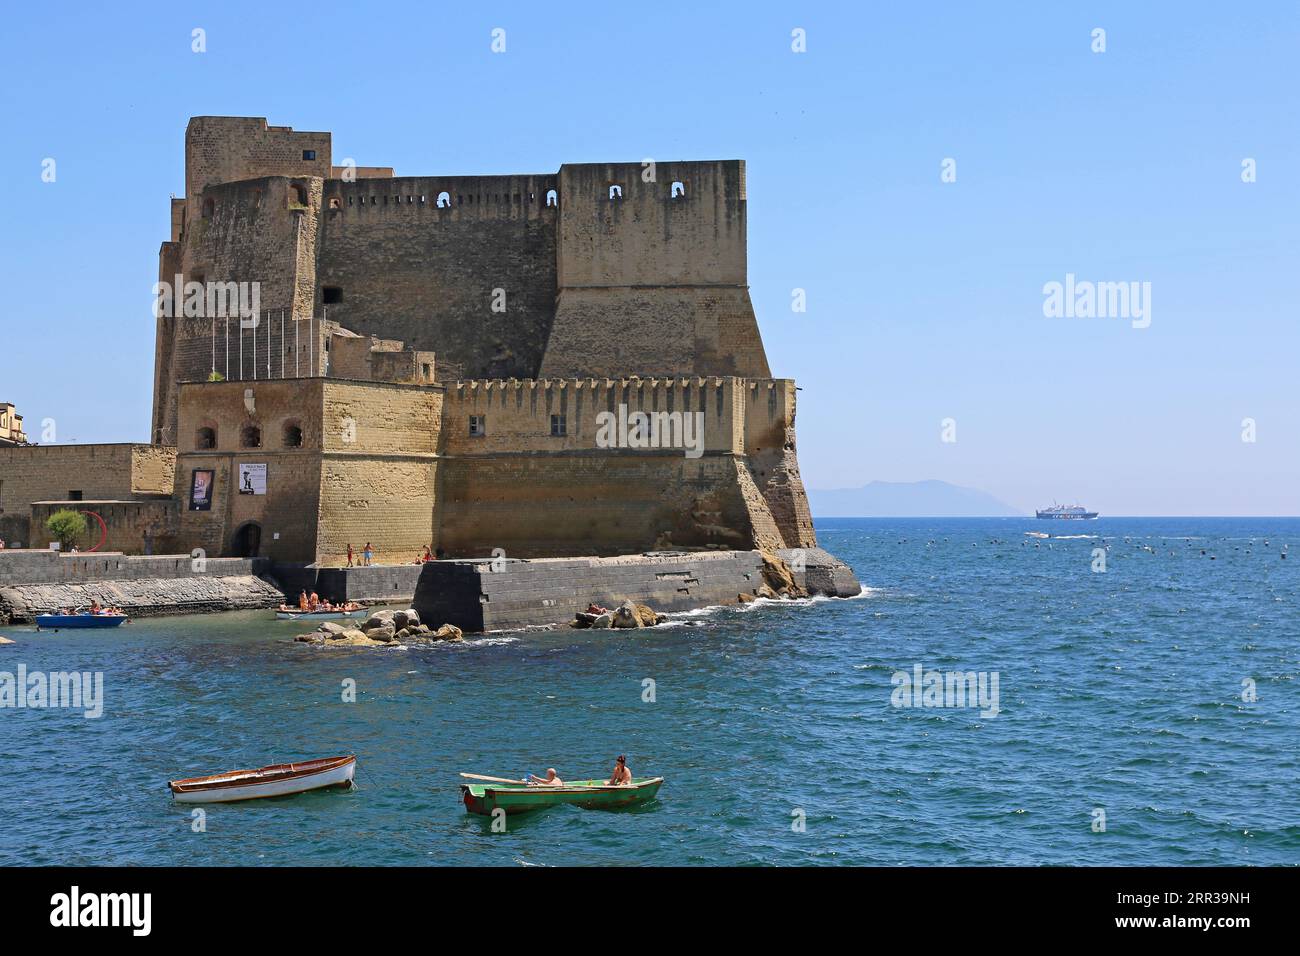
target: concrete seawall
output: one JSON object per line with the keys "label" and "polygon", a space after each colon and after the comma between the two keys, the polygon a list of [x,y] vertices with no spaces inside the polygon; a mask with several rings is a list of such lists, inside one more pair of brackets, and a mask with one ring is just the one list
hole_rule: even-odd
{"label": "concrete seawall", "polygon": [[[325,568],[270,563],[267,559],[216,558],[196,563],[188,555],[128,556],[117,553],[67,555],[34,550],[0,552],[0,624],[31,622],[37,614],[65,607],[88,606],[92,601],[117,606],[138,617],[275,607],[304,589],[335,601],[413,604],[431,626],[450,622],[469,632],[568,622],[592,602],[609,606],[630,599],[664,612],[737,602],[739,594],[754,594],[764,582],[759,551],[657,552],[609,557],[443,560],[420,565]],[[848,598],[861,589],[852,569],[821,548],[777,552],[792,566],[795,580],[813,593]]]}
{"label": "concrete seawall", "polygon": [[38,614],[64,607],[88,606],[92,600],[121,607],[134,617],[276,607],[282,600],[281,590],[262,577],[270,565],[263,559],[217,558],[195,563],[189,555],[129,556],[114,552],[68,555],[46,550],[0,551],[0,623],[29,623]]}
{"label": "concrete seawall", "polygon": [[411,603],[423,565],[413,564],[343,568],[306,566],[297,564],[275,563],[269,570],[270,576],[279,584],[293,604],[300,591],[313,592],[336,603],[348,601],[395,603]]}
{"label": "concrete seawall", "polygon": [[[449,622],[469,632],[564,623],[593,602],[611,607],[627,599],[646,604],[658,611],[684,611],[712,605],[737,603],[739,594],[753,594],[764,584],[762,555],[757,551],[661,552],[603,558],[566,558],[523,560],[460,560],[429,563],[422,569],[413,604],[424,622],[434,627]],[[853,570],[822,549],[777,552],[795,567],[794,578],[815,594],[850,598],[861,591]]]}

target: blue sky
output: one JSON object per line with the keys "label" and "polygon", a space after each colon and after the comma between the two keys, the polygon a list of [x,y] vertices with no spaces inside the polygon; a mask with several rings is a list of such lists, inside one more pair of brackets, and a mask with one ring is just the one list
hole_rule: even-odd
{"label": "blue sky", "polygon": [[[739,158],[748,161],[750,285],[774,373],[800,380],[799,451],[806,484],[819,488],[936,478],[983,489],[1023,509],[1076,498],[1109,514],[1300,514],[1300,399],[1297,394],[1300,233],[1300,4],[1268,1],[1234,9],[1211,3],[795,4],[316,4],[225,3],[14,7],[0,30],[6,145],[1,151],[0,272],[6,292],[0,337],[0,399],[17,402],[36,438],[42,418],[56,419],[60,441],[148,440],[154,330],[149,308],[158,245],[168,234],[168,193],[183,193],[183,129],[190,114],[256,115],[296,129],[333,131],[335,155],[413,175],[555,171],[564,162]],[[1151,327],[1136,330],[1127,319],[1046,319],[1042,285],[1070,274],[1096,281],[1151,282]],[[190,52],[192,28],[207,30],[207,53]],[[507,53],[490,52],[492,28],[506,29]],[[40,182],[43,158],[57,159],[57,182]],[[793,28],[807,30],[807,53],[791,52]],[[791,311],[793,288],[807,290],[808,312]],[[1256,160],[1258,182],[1241,182],[1242,159]],[[940,182],[941,162],[956,159],[957,182]],[[955,419],[957,442],[940,441],[943,419]],[[1106,29],[1106,52],[1091,52],[1095,27]],[[1257,441],[1240,440],[1245,417],[1256,420]]]}

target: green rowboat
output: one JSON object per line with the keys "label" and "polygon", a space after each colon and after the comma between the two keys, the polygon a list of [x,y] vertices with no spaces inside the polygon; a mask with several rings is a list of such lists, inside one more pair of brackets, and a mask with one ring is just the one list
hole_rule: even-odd
{"label": "green rowboat", "polygon": [[601,780],[573,781],[561,787],[500,783],[461,784],[463,801],[469,814],[491,815],[498,807],[508,815],[567,804],[587,809],[619,809],[646,803],[654,798],[663,782],[663,777],[648,778],[634,778],[630,785],[612,786]]}

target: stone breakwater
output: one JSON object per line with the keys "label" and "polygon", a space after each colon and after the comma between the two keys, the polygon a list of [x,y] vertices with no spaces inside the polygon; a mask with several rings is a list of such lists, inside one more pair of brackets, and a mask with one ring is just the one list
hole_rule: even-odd
{"label": "stone breakwater", "polygon": [[279,605],[284,597],[277,587],[253,575],[226,577],[195,577],[175,580],[145,579],[90,583],[69,583],[22,585],[0,588],[0,622],[33,623],[36,615],[64,608],[88,607],[93,599],[102,605],[120,607],[130,616],[137,617],[205,613],[220,611],[271,608]]}
{"label": "stone breakwater", "polygon": [[[0,552],[0,624],[32,622],[36,615],[66,607],[86,607],[93,601],[121,608],[134,617],[275,608],[287,598],[292,604],[303,582],[292,575],[333,573],[332,582],[354,599],[389,604],[414,589],[415,639],[426,638],[444,624],[466,632],[572,623],[592,605],[614,609],[628,602],[662,613],[765,598],[817,595],[852,598],[862,590],[852,569],[821,548],[775,551],[660,551],[609,557],[449,560],[422,565],[341,569],[287,568],[290,587],[266,559],[219,558],[193,562],[188,555],[130,556],[115,553],[66,555],[45,551]],[[382,632],[366,626],[354,629],[371,644],[387,643]],[[313,633],[334,644],[339,638],[329,627]],[[355,633],[346,639],[361,643]]]}
{"label": "stone breakwater", "polygon": [[615,608],[627,602],[645,605],[660,613],[691,610],[713,605],[742,603],[761,597],[856,596],[862,589],[852,569],[822,549],[793,549],[776,552],[746,551],[658,552],[612,557],[439,561],[423,566],[413,604],[423,622],[431,625],[451,623],[467,632],[560,624],[574,621],[592,605]]}
{"label": "stone breakwater", "polygon": [[269,564],[261,559],[219,558],[196,560],[189,555],[130,556],[115,552],[66,554],[45,550],[0,550],[0,623],[31,623],[36,615],[64,608],[89,606],[92,601],[119,607],[136,617],[277,607],[283,599],[281,590],[263,576]]}

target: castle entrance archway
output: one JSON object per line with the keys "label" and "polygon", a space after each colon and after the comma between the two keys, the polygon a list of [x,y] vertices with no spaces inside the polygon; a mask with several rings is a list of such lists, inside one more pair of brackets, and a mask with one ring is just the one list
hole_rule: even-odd
{"label": "castle entrance archway", "polygon": [[255,522],[248,522],[238,528],[233,537],[231,548],[233,556],[240,557],[255,557],[259,555],[261,535],[261,526]]}

